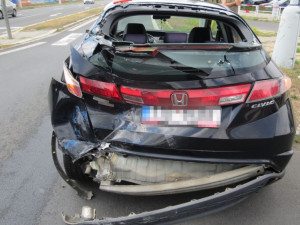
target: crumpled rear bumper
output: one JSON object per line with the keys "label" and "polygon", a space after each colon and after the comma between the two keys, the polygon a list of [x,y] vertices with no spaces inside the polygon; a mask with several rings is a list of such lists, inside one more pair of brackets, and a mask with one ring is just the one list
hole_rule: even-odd
{"label": "crumpled rear bumper", "polygon": [[227,208],[243,200],[251,194],[256,192],[271,182],[281,178],[284,174],[284,172],[279,173],[273,172],[260,176],[255,179],[243,184],[237,186],[233,188],[227,189],[223,192],[214,194],[214,195],[203,198],[197,200],[193,200],[189,202],[152,211],[138,214],[131,214],[128,216],[115,218],[99,219],[89,219],[78,216],[72,217],[63,214],[63,219],[66,224],[81,224],[79,225],[87,224],[96,225],[109,224],[111,225],[116,224],[120,224],[124,225],[129,224],[131,225],[136,224],[172,224],[187,220],[188,219],[199,217]]}

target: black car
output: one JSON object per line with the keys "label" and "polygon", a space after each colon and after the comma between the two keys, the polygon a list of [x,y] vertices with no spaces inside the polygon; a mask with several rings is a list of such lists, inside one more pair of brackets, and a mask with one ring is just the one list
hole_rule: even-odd
{"label": "black car", "polygon": [[[90,199],[93,193],[81,187],[76,181],[89,179],[100,184],[100,190],[131,195],[163,195],[219,188],[224,188],[212,196],[160,210],[104,221],[96,219],[91,214],[74,217],[64,216],[65,222],[79,224],[88,219],[91,224],[115,224],[164,223],[203,214],[208,211],[219,209],[237,202],[266,185],[281,178],[293,153],[292,144],[295,131],[294,121],[288,91],[291,86],[291,80],[280,71],[263,48],[259,40],[244,20],[224,6],[200,1],[174,1],[118,0],[106,6],[99,18],[85,36],[84,40],[71,50],[71,56],[64,61],[62,81],[53,80],[50,87],[49,98],[53,129],[52,144],[53,159],[60,174],[83,198]],[[65,171],[60,167],[56,153],[56,144],[63,153]]]}

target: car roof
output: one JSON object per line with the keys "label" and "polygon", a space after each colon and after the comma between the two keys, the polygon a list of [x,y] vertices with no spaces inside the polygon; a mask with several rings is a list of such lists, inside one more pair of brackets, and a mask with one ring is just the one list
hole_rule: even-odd
{"label": "car roof", "polygon": [[[114,3],[114,1],[113,1],[106,6],[105,10],[120,4],[120,5],[127,4],[125,5],[144,4],[154,4],[152,5],[159,4],[168,4],[180,6],[181,5],[197,6],[202,7],[212,8],[216,10],[225,10],[230,11],[229,8],[222,5],[208,2],[193,0],[128,0],[130,1],[123,0],[124,2],[121,1],[120,3]],[[118,0],[114,0],[116,1]]]}

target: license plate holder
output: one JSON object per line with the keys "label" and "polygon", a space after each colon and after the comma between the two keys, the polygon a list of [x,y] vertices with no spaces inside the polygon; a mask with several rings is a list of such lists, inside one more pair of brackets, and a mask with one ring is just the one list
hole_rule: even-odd
{"label": "license plate holder", "polygon": [[166,108],[158,106],[143,106],[142,111],[142,121],[141,119],[142,124],[154,125],[175,126],[188,126],[203,127],[218,128],[221,123],[221,106],[209,106],[190,109],[180,108],[182,109]]}

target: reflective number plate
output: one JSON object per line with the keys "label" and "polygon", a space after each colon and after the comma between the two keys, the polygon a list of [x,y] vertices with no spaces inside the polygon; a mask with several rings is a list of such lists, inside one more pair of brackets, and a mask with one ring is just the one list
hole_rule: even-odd
{"label": "reflective number plate", "polygon": [[173,126],[173,125],[180,126],[191,126],[204,127],[219,128],[221,121],[221,107],[217,106],[209,107],[203,107],[195,109],[169,109],[161,107],[155,106],[143,106],[142,113],[142,124],[162,125],[166,125]]}

